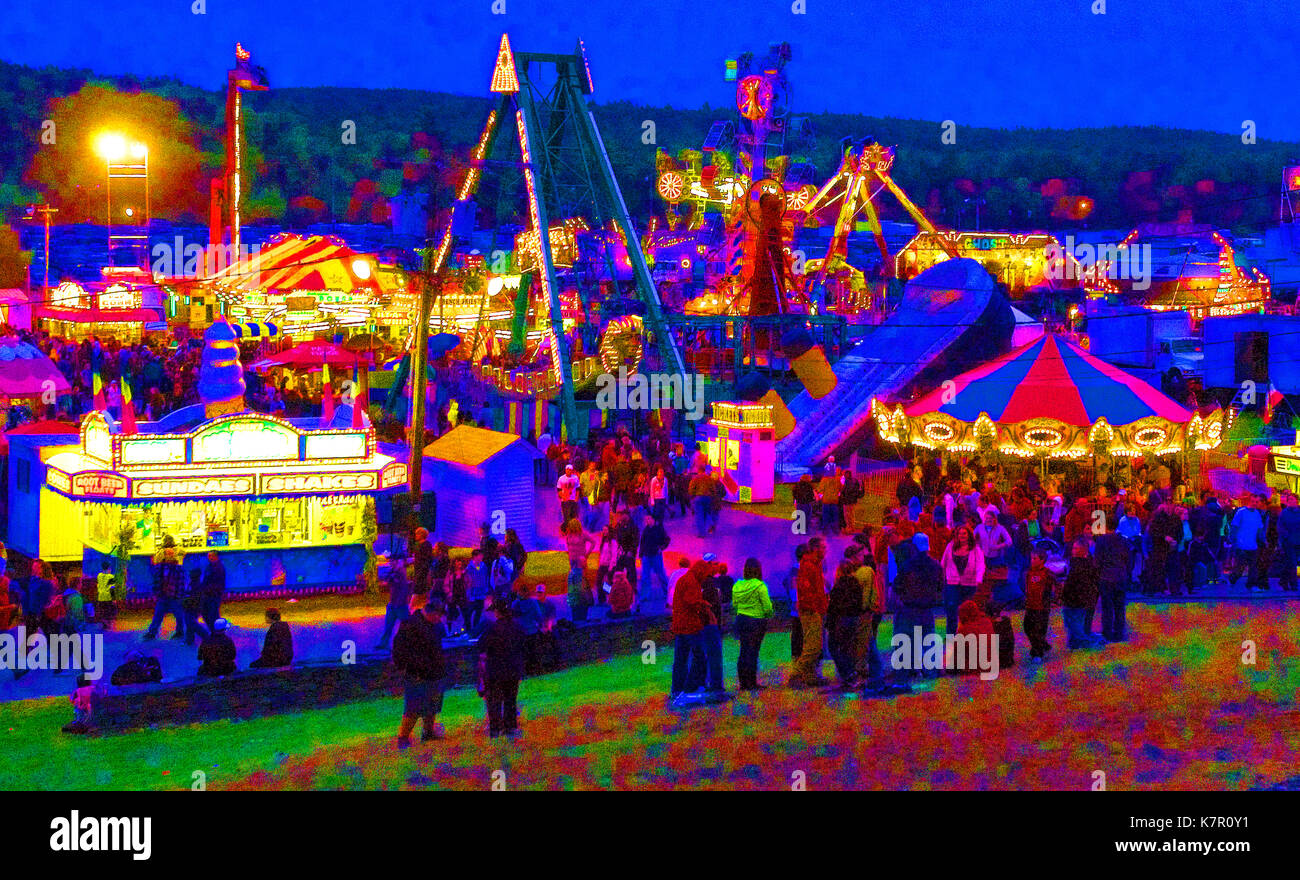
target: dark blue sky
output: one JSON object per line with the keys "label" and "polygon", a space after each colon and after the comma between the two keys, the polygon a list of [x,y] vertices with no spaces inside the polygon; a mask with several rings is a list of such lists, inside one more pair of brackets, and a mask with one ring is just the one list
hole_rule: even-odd
{"label": "dark blue sky", "polygon": [[1300,120],[1295,95],[1300,78],[1296,3],[1285,0],[1107,0],[1106,15],[1091,14],[1091,0],[805,0],[806,14],[792,14],[790,0],[507,0],[505,15],[492,14],[492,0],[206,0],[206,15],[192,15],[191,0],[4,0],[0,21],[0,58],[25,64],[87,67],[103,73],[168,74],[214,90],[223,83],[235,40],[242,40],[268,72],[273,86],[327,85],[423,88],[484,95],[500,33],[507,30],[516,49],[567,52],[583,36],[591,61],[597,101],[621,99],[678,106],[729,105],[732,90],[722,82],[723,59],[782,39],[793,43],[793,108],[797,113],[830,110],[1004,127],[1151,124],[1240,133],[1243,119],[1255,120],[1260,139],[1300,140]]}

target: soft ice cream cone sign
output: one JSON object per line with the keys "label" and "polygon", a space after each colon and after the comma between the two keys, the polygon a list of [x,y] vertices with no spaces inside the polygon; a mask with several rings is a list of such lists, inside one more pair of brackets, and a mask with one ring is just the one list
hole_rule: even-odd
{"label": "soft ice cream cone sign", "polygon": [[204,333],[205,346],[203,350],[199,376],[199,394],[204,404],[206,417],[210,419],[227,414],[241,412],[246,409],[244,394],[246,389],[236,336],[230,324],[224,319],[213,324]]}

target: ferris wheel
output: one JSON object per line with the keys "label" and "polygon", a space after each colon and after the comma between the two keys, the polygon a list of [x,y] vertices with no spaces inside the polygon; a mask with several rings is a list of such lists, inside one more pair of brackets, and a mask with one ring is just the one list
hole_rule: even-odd
{"label": "ferris wheel", "polygon": [[674,205],[682,201],[687,191],[687,183],[685,175],[676,170],[669,170],[661,174],[657,183],[657,192],[664,200]]}

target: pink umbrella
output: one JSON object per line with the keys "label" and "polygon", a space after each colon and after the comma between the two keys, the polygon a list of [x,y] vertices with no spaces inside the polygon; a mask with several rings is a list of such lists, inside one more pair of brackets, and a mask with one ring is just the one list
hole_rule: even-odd
{"label": "pink umbrella", "polygon": [[47,393],[61,394],[70,391],[70,384],[51,360],[32,344],[13,337],[0,337],[0,397],[14,399],[40,398]]}
{"label": "pink umbrella", "polygon": [[276,355],[254,362],[250,368],[258,373],[277,367],[286,367],[308,370],[320,369],[323,363],[332,367],[343,367],[352,368],[369,361],[365,354],[348,351],[342,347],[331,342],[315,340],[302,343]]}

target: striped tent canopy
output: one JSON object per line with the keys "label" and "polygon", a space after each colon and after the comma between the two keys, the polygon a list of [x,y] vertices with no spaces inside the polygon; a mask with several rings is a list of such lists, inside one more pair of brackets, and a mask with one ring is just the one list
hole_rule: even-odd
{"label": "striped tent canopy", "polygon": [[1106,452],[1135,455],[1217,447],[1226,428],[1224,411],[1217,409],[1205,414],[1191,411],[1140,379],[1092,355],[1062,337],[1046,334],[970,371],[961,374],[908,405],[890,408],[878,401],[872,402],[878,430],[884,439],[955,451],[996,448],[1013,454],[1073,457]]}
{"label": "striped tent canopy", "polygon": [[279,335],[279,328],[275,323],[267,322],[245,322],[231,324],[236,339],[249,340],[271,338]]}
{"label": "striped tent canopy", "polygon": [[207,282],[229,293],[249,293],[259,291],[273,291],[284,293],[295,291],[313,292],[322,291],[369,292],[376,296],[386,292],[381,279],[393,276],[378,272],[377,259],[372,255],[358,254],[334,236],[303,236],[292,234],[282,234],[273,237],[244,262],[235,262],[213,275]]}

